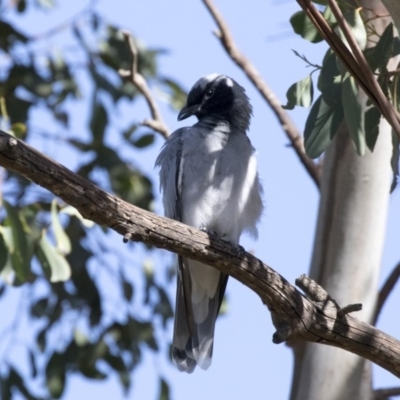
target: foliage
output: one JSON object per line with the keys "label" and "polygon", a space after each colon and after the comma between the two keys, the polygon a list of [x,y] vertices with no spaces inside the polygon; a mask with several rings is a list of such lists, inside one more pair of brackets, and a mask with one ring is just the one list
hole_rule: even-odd
{"label": "foliage", "polygon": [[[141,362],[143,348],[157,350],[161,347],[155,329],[164,329],[173,312],[167,292],[168,279],[158,279],[151,271],[152,250],[136,244],[134,260],[128,259],[115,248],[106,229],[93,228],[91,222],[83,219],[75,209],[60,203],[48,193],[38,192],[34,185],[10,172],[3,171],[3,207],[0,211],[0,271],[3,282],[0,286],[0,295],[6,295],[12,287],[21,286],[22,295],[27,298],[26,314],[33,340],[24,347],[31,366],[29,379],[18,363],[10,357],[11,347],[0,359],[0,397],[4,400],[10,399],[16,389],[27,399],[61,398],[69,377],[75,372],[93,380],[103,380],[116,373],[125,391],[131,387],[131,373]],[[0,77],[0,120],[2,128],[27,141],[44,138],[76,156],[78,174],[101,184],[122,198],[144,209],[152,210],[153,188],[150,179],[135,165],[124,159],[116,142],[132,153],[151,145],[155,135],[141,128],[136,120],[116,134],[112,114],[120,112],[119,105],[124,101],[135,101],[140,94],[132,84],[121,80],[118,75],[118,68],[129,68],[130,60],[128,50],[118,27],[106,22],[92,8],[86,9],[65,27],[73,40],[60,51],[44,50],[41,46],[54,31],[35,36],[28,35],[17,25],[18,15],[27,14],[35,6],[51,12],[52,1],[37,1],[35,5],[24,0],[14,1],[15,7],[0,15],[0,53],[5,60]],[[160,74],[157,61],[165,51],[145,48],[137,39],[138,53],[138,71],[150,82],[159,86],[165,93],[172,107],[181,107],[185,93],[177,82]],[[72,135],[70,105],[77,102],[88,108],[88,127],[77,136]],[[31,122],[32,111],[41,110],[56,123],[62,133],[57,136],[47,133],[45,126],[35,127]],[[133,263],[142,271],[135,281],[123,266]],[[160,376],[160,398],[169,399],[168,383]],[[37,381],[42,388],[41,393],[35,393],[28,382]],[[14,326],[9,332],[11,345],[18,332]],[[74,46],[73,57],[68,52],[68,46]],[[164,272],[169,278],[171,274],[168,268]],[[104,279],[109,286],[104,291]],[[98,265],[105,272],[99,273]]]}
{"label": "foliage", "polygon": [[[378,135],[378,127],[381,117],[381,113],[366,100],[361,100],[360,91],[353,77],[349,75],[330,48],[326,53],[321,68],[317,68],[307,77],[292,85],[287,92],[288,104],[284,107],[291,109],[295,106],[310,107],[313,97],[313,87],[311,76],[316,70],[320,70],[317,87],[321,94],[312,106],[305,126],[304,133],[305,148],[309,158],[317,158],[324,152],[336,133],[344,116],[353,143],[359,155],[365,154],[366,149],[373,151]],[[398,38],[393,36],[393,25],[389,24],[383,34],[376,39],[372,37],[377,33],[368,29],[366,22],[362,20],[360,9],[352,9],[344,1],[341,5],[343,14],[372,69],[378,76],[378,81],[384,92],[389,95],[393,103],[399,111],[400,98],[398,88],[398,72],[392,77],[388,72],[387,65],[390,58],[400,54],[400,42]],[[295,32],[305,39],[313,43],[319,43],[322,39],[318,32],[303,10],[293,15],[290,21]],[[337,33],[347,43],[329,7],[325,5],[323,14],[328,23]],[[367,39],[377,43],[373,47],[367,47]],[[297,55],[312,66],[305,57]],[[392,164],[397,165],[397,161]],[[318,4],[327,4],[322,2]]]}

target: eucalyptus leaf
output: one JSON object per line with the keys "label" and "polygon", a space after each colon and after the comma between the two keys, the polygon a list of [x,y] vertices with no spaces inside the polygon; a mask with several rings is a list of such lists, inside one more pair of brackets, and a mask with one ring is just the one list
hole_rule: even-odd
{"label": "eucalyptus leaf", "polygon": [[[51,272],[50,279],[51,282],[57,282],[64,281],[68,280],[71,276],[71,268],[69,264],[63,255],[51,244],[46,235],[44,230],[41,239],[39,243],[39,247],[42,253],[39,258],[42,262],[44,269]],[[45,264],[47,261],[47,265]]]}
{"label": "eucalyptus leaf", "polygon": [[392,136],[393,150],[391,160],[391,165],[393,173],[393,178],[391,188],[391,192],[393,192],[397,185],[399,174],[399,157],[400,153],[399,144],[399,139],[397,135],[392,131]]}
{"label": "eucalyptus leaf", "polygon": [[317,43],[322,41],[323,39],[319,32],[304,11],[299,11],[294,14],[290,17],[290,22],[293,28],[294,32],[301,36],[303,38],[313,43]]}
{"label": "eucalyptus leaf", "polygon": [[379,131],[379,125],[381,117],[380,111],[374,107],[372,107],[365,112],[365,137],[366,143],[371,152],[373,151],[378,137]]}
{"label": "eucalyptus leaf", "polygon": [[393,23],[390,23],[382,34],[376,46],[372,48],[371,53],[368,58],[371,68],[374,72],[377,68],[381,71],[385,71],[390,58],[393,56],[394,44],[394,34]]}
{"label": "eucalyptus leaf", "polygon": [[7,223],[11,228],[13,245],[12,246],[13,249],[10,253],[10,257],[13,268],[20,282],[26,282],[30,275],[30,266],[31,254],[28,243],[27,234],[25,230],[21,219],[17,210],[6,201],[4,201],[4,206],[7,212]]}
{"label": "eucalyptus leaf", "polygon": [[150,145],[154,142],[155,138],[153,133],[148,133],[150,134],[145,134],[143,135],[139,138],[135,140],[131,140],[132,145],[138,148],[142,148],[146,147]]}
{"label": "eucalyptus leaf", "polygon": [[95,224],[94,222],[88,219],[85,219],[81,214],[76,208],[69,205],[61,209],[60,213],[63,213],[78,218],[83,225],[88,228],[92,228]]}
{"label": "eucalyptus leaf", "polygon": [[104,134],[106,126],[108,122],[108,118],[106,109],[101,102],[95,102],[93,106],[92,115],[90,123],[90,129],[92,133],[93,137],[93,145],[99,146],[103,144]]}
{"label": "eucalyptus leaf", "polygon": [[168,383],[162,378],[160,378],[160,386],[158,400],[170,400],[170,391]]}
{"label": "eucalyptus leaf", "polygon": [[53,199],[51,206],[51,215],[52,227],[56,241],[57,246],[57,250],[63,255],[68,255],[71,251],[71,243],[69,238],[65,232],[60,222],[58,214],[57,205],[57,200]]}
{"label": "eucalyptus leaf", "polygon": [[8,249],[4,238],[2,232],[2,230],[0,230],[0,273],[6,265],[9,255]]}
{"label": "eucalyptus leaf", "polygon": [[[361,13],[363,9],[361,8],[356,8],[344,13],[344,17],[349,26],[351,31],[359,46],[362,50],[365,49],[367,42],[367,33],[363,18],[362,19]],[[348,46],[347,40],[344,41]]]}
{"label": "eucalyptus leaf", "polygon": [[345,119],[351,137],[357,152],[361,156],[365,154],[366,146],[365,129],[364,110],[359,100],[358,93],[359,90],[353,77],[351,75],[342,81],[342,100]]}
{"label": "eucalyptus leaf", "polygon": [[324,58],[321,71],[318,80],[318,88],[321,92],[322,96],[324,100],[329,106],[334,107],[339,103],[341,103],[341,75],[337,66],[336,57],[335,53],[329,49],[326,54]]}
{"label": "eucalyptus leaf", "polygon": [[65,355],[58,352],[54,352],[51,356],[48,362],[45,370],[46,376],[46,381],[47,387],[52,397],[57,399],[61,397],[62,393],[64,392],[66,375],[66,366],[67,360]]}
{"label": "eucalyptus leaf", "polygon": [[338,129],[343,118],[343,110],[341,104],[339,104],[335,107],[330,107],[323,99],[321,95],[315,102],[312,107],[306,122],[304,133],[305,148],[307,155],[311,158],[317,158],[325,151]]}
{"label": "eucalyptus leaf", "polygon": [[312,104],[313,98],[313,85],[311,75],[309,75],[297,83],[292,84],[288,90],[286,95],[288,101],[286,105],[282,106],[285,109],[292,109],[296,106],[308,107]]}

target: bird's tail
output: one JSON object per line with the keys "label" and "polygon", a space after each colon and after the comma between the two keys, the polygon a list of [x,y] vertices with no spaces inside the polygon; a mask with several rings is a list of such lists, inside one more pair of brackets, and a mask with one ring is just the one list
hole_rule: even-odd
{"label": "bird's tail", "polygon": [[226,287],[228,276],[211,267],[192,260],[179,259],[175,321],[172,354],[172,358],[179,370],[191,373],[195,369],[196,365],[205,370],[210,366],[212,357],[215,325],[216,320]]}

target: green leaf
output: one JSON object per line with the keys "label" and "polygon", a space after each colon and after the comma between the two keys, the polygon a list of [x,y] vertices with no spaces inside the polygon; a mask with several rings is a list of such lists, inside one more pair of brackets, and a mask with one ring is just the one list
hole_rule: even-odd
{"label": "green leaf", "polygon": [[65,232],[60,222],[58,214],[57,205],[57,200],[53,199],[51,206],[51,215],[52,227],[56,241],[57,247],[57,251],[63,255],[68,255],[71,251],[71,243],[69,238]]}
{"label": "green leaf", "polygon": [[399,158],[400,154],[399,143],[399,139],[397,135],[392,131],[392,135],[393,151],[391,159],[391,165],[393,173],[393,179],[390,192],[392,193],[396,187],[399,175]]}
{"label": "green leaf", "polygon": [[312,104],[313,98],[313,85],[311,75],[310,75],[298,82],[291,85],[286,94],[288,102],[285,106],[281,106],[285,109],[292,109],[296,106],[308,107]]}
{"label": "green leaf", "polygon": [[336,56],[333,51],[329,49],[326,54],[324,58],[321,71],[318,80],[318,88],[321,92],[325,103],[332,107],[336,107],[338,103],[341,103],[341,75],[338,69],[336,60]]}
{"label": "green leaf", "polygon": [[60,213],[64,213],[68,215],[73,216],[79,219],[84,226],[88,228],[92,228],[95,224],[94,222],[88,219],[85,219],[77,209],[69,205],[68,205],[61,210]]}
{"label": "green leaf", "polygon": [[136,140],[129,141],[133,144],[132,145],[138,148],[143,148],[148,146],[152,144],[153,143],[155,138],[153,133],[148,133],[150,134],[145,134],[143,135],[139,138]]}
{"label": "green leaf", "polygon": [[311,109],[306,123],[304,132],[305,148],[307,155],[311,158],[317,158],[324,152],[336,133],[343,118],[343,110],[341,104],[339,104],[334,108],[325,103],[321,95],[316,101]]}
{"label": "green leaf", "polygon": [[[394,75],[392,85],[393,83],[391,94],[393,106],[399,111],[400,111],[400,74],[398,73]],[[397,66],[397,68],[400,68],[400,62]]]}
{"label": "green leaf", "polygon": [[[365,26],[363,19],[361,15],[362,8],[361,7],[352,10],[348,12],[344,13],[344,17],[346,20],[351,30],[351,31],[359,46],[362,50],[365,49],[367,42],[367,34]],[[344,43],[349,47],[346,38]]]}
{"label": "green leaf", "polygon": [[21,32],[17,30],[10,24],[4,21],[0,21],[0,47],[8,54],[11,47],[18,42],[24,43],[28,42],[28,37]]}
{"label": "green leaf", "polygon": [[8,249],[1,229],[0,230],[0,273],[6,265],[9,255]]}
{"label": "green leaf", "polygon": [[47,364],[46,369],[46,383],[50,393],[56,399],[60,398],[63,392],[65,387],[66,371],[66,356],[55,351],[50,358]]}
{"label": "green leaf", "polygon": [[373,107],[366,111],[365,116],[365,137],[366,143],[371,152],[373,151],[378,137],[379,131],[379,125],[381,117],[379,110]]}
{"label": "green leaf", "polygon": [[105,129],[108,122],[108,118],[106,110],[103,105],[99,102],[95,102],[92,112],[92,117],[90,123],[90,129],[92,133],[93,137],[93,144],[100,147],[103,143]]}
{"label": "green leaf", "polygon": [[122,278],[122,284],[123,292],[124,296],[127,301],[131,301],[133,296],[133,291],[134,293],[133,287],[131,283]]}
{"label": "green leaf", "polygon": [[323,39],[314,25],[304,11],[298,11],[290,17],[290,22],[293,28],[294,32],[301,36],[303,38],[313,43],[317,43],[322,41]]}
{"label": "green leaf", "polygon": [[25,140],[27,132],[27,128],[25,124],[23,123],[15,123],[11,125],[10,129],[12,132],[13,136],[17,137],[19,139]]}
{"label": "green leaf", "polygon": [[362,156],[365,154],[366,146],[364,112],[358,97],[358,87],[353,77],[349,76],[342,81],[342,98],[344,114],[347,126],[358,155]]}
{"label": "green leaf", "polygon": [[45,297],[38,299],[36,302],[31,305],[31,315],[37,318],[41,318],[44,316],[48,315],[49,305],[49,299],[46,297]]}
{"label": "green leaf", "polygon": [[56,282],[65,281],[69,279],[71,275],[71,270],[70,266],[65,258],[50,242],[47,238],[45,230],[43,232],[42,237],[39,242],[39,248],[37,254],[40,261],[42,265],[44,272],[49,278],[51,282]]}
{"label": "green leaf", "polygon": [[27,234],[24,229],[22,221],[17,210],[12,206],[8,202],[4,201],[4,206],[7,212],[7,225],[11,227],[12,237],[12,252],[9,247],[11,263],[18,279],[21,282],[26,282],[30,276],[30,266],[31,254],[28,243]]}
{"label": "green leaf", "polygon": [[109,364],[111,368],[118,372],[125,372],[127,371],[127,367],[122,357],[113,355],[111,353],[107,352],[107,354],[103,357],[104,361],[108,363]]}
{"label": "green leaf", "polygon": [[162,378],[160,378],[160,389],[159,393],[158,400],[170,400],[170,393],[169,386],[166,381]]}
{"label": "green leaf", "polygon": [[166,78],[161,81],[168,87],[170,94],[168,101],[171,106],[176,110],[181,110],[186,103],[187,96],[187,93],[177,82],[167,78]]}
{"label": "green leaf", "polygon": [[394,46],[394,34],[393,25],[394,24],[390,23],[382,34],[376,46],[372,49],[372,55],[368,57],[369,62],[372,70],[374,71],[378,69],[382,71],[385,71],[390,58],[392,57]]}

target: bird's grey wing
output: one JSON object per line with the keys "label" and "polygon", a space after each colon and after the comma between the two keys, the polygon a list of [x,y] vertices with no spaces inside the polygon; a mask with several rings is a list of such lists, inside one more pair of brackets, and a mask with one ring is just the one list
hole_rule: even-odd
{"label": "bird's grey wing", "polygon": [[[210,366],[212,356],[215,324],[226,286],[228,277],[211,267],[191,259],[179,257],[179,268],[175,323],[173,343],[173,360],[180,370],[192,372],[197,364],[201,369],[206,369]],[[202,213],[209,213],[209,206],[205,200],[199,200],[198,191],[202,192],[209,184],[211,161],[208,157],[214,157],[211,152],[204,147],[202,133],[193,126],[184,138],[178,174],[178,198],[181,205],[181,221],[198,229],[202,226],[200,222]]]}
{"label": "bird's grey wing", "polygon": [[181,162],[182,144],[182,137],[188,128],[182,128],[177,130],[168,138],[155,162],[155,166],[160,168],[160,188],[163,194],[163,198],[164,212],[166,217],[181,221],[181,211],[179,195],[180,188],[179,185],[179,167]]}

